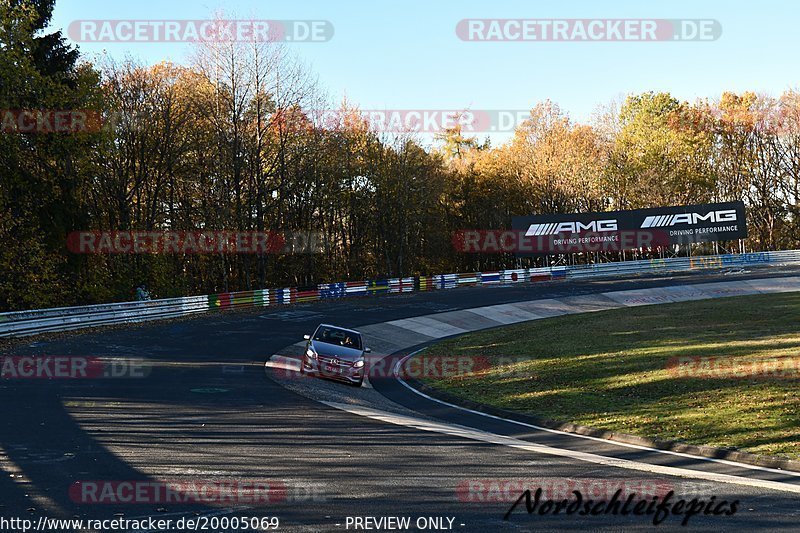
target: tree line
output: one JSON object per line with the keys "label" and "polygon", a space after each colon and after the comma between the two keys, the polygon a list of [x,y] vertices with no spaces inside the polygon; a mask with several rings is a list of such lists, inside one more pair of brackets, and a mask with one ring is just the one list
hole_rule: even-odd
{"label": "tree line", "polygon": [[[684,102],[665,92],[634,94],[600,107],[588,124],[576,123],[551,100],[536,104],[508,142],[497,147],[468,134],[458,123],[442,131],[430,147],[414,134],[380,132],[348,101],[331,106],[317,79],[287,47],[275,42],[200,42],[186,65],[163,63],[151,66],[104,57],[89,61],[56,32],[47,33],[54,1],[12,0],[0,5],[0,110],[72,109],[93,110],[103,118],[101,129],[80,134],[0,134],[0,311],[131,299],[135,287],[145,282],[152,293],[161,297],[383,277],[503,268],[517,264],[513,255],[458,253],[451,240],[457,230],[507,228],[515,215],[613,210],[743,199],[748,207],[748,250],[765,250],[798,247],[797,201],[800,166],[800,93],[789,89],[781,95],[724,92],[720,97]],[[71,254],[65,245],[68,233],[79,230],[193,231],[197,229],[270,232],[313,232],[323,237],[324,249],[315,254]],[[315,110],[337,108],[321,120]]]}

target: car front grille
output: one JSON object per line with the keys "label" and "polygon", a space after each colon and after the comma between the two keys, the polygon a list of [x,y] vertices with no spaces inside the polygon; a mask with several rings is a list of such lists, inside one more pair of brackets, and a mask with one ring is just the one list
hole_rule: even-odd
{"label": "car front grille", "polygon": [[339,358],[318,354],[318,360],[322,363],[340,366],[341,367],[349,367],[353,365],[350,362],[338,359]]}

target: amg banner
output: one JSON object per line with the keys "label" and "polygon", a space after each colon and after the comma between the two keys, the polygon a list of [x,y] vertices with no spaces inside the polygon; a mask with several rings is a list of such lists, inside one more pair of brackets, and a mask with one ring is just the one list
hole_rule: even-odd
{"label": "amg banner", "polygon": [[512,228],[520,237],[530,241],[528,246],[518,248],[519,255],[531,255],[546,253],[593,251],[664,247],[670,245],[714,241],[736,240],[747,236],[744,205],[742,201],[724,203],[667,207],[635,210],[592,213],[540,215],[517,217],[512,218]]}

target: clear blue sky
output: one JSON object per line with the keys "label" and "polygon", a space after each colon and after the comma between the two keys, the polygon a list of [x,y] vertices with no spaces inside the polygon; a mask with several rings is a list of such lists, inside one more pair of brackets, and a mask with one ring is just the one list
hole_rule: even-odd
{"label": "clear blue sky", "polygon": [[[330,0],[311,1],[237,0],[137,0],[129,3],[110,0],[57,0],[53,26],[65,30],[73,19],[207,19],[218,8],[241,18],[284,19],[324,19],[332,22],[336,33],[328,43],[296,43],[291,45],[319,77],[321,83],[337,101],[344,95],[364,109],[526,109],[547,98],[555,101],[577,121],[587,121],[595,106],[624,94],[649,90],[668,91],[682,100],[718,96],[723,90],[754,90],[776,94],[800,84],[797,55],[800,50],[800,31],[796,28],[800,9],[796,2],[775,0],[743,1],[612,1],[408,0],[394,2]],[[463,42],[455,34],[456,23],[463,18],[674,18],[717,19],[724,29],[721,38],[712,42],[591,43],[587,42]],[[80,50],[91,55],[104,50],[120,60],[127,54],[149,64],[165,59],[186,63],[190,45],[171,43],[83,43]]]}

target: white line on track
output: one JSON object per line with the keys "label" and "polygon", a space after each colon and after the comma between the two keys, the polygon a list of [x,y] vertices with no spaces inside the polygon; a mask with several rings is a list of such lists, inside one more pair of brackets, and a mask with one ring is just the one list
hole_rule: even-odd
{"label": "white line on track", "polygon": [[454,424],[435,422],[360,406],[326,401],[322,401],[326,405],[353,414],[396,425],[494,444],[541,454],[553,455],[591,463],[637,471],[753,487],[800,494],[800,485],[796,485],[772,481],[746,478],[723,474],[650,464],[592,454],[584,452],[556,448],[478,430]]}
{"label": "white line on track", "polygon": [[610,440],[543,427],[497,416],[463,407],[440,400],[417,390],[403,380],[399,375],[399,367],[409,358],[425,349],[425,347],[408,355],[401,360],[397,362],[393,371],[395,378],[408,389],[414,393],[429,400],[446,406],[473,414],[541,431],[578,438],[601,442],[617,446],[692,459],[702,461],[712,462],[740,468],[767,472],[800,478],[800,472],[796,472],[753,465],[726,460],[695,455],[668,450],[663,450],[655,448]]}

